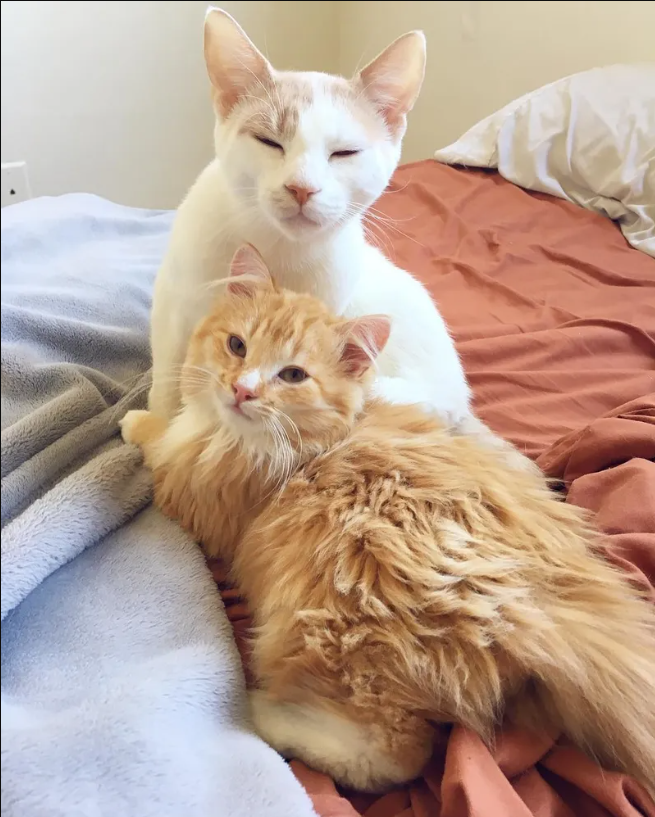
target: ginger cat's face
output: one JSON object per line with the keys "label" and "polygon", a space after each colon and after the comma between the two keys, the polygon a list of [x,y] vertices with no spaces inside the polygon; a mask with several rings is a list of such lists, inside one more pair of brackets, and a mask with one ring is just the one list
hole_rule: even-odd
{"label": "ginger cat's face", "polygon": [[277,289],[257,251],[247,245],[238,251],[231,268],[231,278],[226,293],[192,336],[183,376],[182,392],[185,404],[201,401],[206,409],[216,413],[217,422],[245,441],[272,451],[281,448],[322,450],[345,436],[363,405],[370,379],[371,364],[386,342],[391,327],[387,316],[372,316],[349,321],[333,317],[322,303],[315,298]]}
{"label": "ginger cat's face", "polygon": [[268,224],[291,240],[311,239],[318,233],[335,228],[366,209],[381,194],[398,162],[408,114],[419,92],[424,73],[425,43],[423,35],[417,31],[400,38],[351,80],[325,74],[276,71],[229,15],[217,9],[208,12],[205,28],[205,56],[212,85],[217,116],[216,150],[241,209],[252,213],[257,223]]}

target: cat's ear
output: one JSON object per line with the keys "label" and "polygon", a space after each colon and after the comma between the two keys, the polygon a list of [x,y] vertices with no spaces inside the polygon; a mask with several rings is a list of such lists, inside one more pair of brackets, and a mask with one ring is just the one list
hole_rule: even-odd
{"label": "cat's ear", "polygon": [[391,326],[390,318],[385,315],[370,315],[346,321],[340,328],[345,341],[340,360],[343,368],[348,375],[356,377],[361,375],[372,365],[387,343],[390,334]]}
{"label": "cat's ear", "polygon": [[373,102],[392,130],[404,126],[406,114],[412,109],[420,91],[425,72],[426,52],[426,40],[422,31],[412,31],[398,38],[361,71],[356,79],[366,96]]}
{"label": "cat's ear", "polygon": [[227,287],[228,293],[251,297],[256,289],[272,288],[273,284],[271,275],[262,257],[256,248],[249,244],[244,244],[237,250],[232,260],[230,267],[229,281]]}
{"label": "cat's ear", "polygon": [[255,85],[267,87],[272,83],[272,66],[254,45],[240,26],[232,17],[221,9],[210,7],[206,13],[204,29],[204,54],[208,72],[214,91],[215,100],[220,114],[227,117],[239,99]]}

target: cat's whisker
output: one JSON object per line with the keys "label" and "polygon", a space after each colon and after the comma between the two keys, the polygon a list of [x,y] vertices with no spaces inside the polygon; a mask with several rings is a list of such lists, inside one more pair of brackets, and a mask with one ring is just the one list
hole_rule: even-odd
{"label": "cat's whisker", "polygon": [[[300,450],[300,455],[302,452],[302,436],[295,422],[284,412],[280,409],[268,406],[261,406],[262,413],[266,413],[267,415],[275,417],[278,420],[282,419],[287,423],[296,436]],[[314,410],[313,408],[309,410]]]}
{"label": "cat's whisker", "polygon": [[212,371],[204,367],[193,364],[185,363],[182,368],[182,374],[186,376],[191,373],[199,373],[205,377],[208,377],[215,380],[218,382],[216,374]]}
{"label": "cat's whisker", "polygon": [[277,414],[276,410],[272,410],[263,418],[265,424],[271,432],[276,450],[275,462],[276,468],[273,470],[279,472],[277,482],[274,484],[276,489],[280,488],[290,477],[296,463],[296,456],[287,433],[281,423]]}
{"label": "cat's whisker", "polygon": [[[380,228],[385,227],[393,230],[401,236],[411,241],[421,247],[426,246],[415,238],[402,230],[396,225],[404,220],[394,219],[382,213],[378,212],[373,208],[369,208],[365,213],[364,222],[368,221],[376,224]],[[413,219],[407,219],[404,221],[410,221]]]}
{"label": "cat's whisker", "polygon": [[[364,228],[367,232],[367,238],[376,235],[376,233],[372,233],[372,223],[376,225],[378,235],[384,235],[385,239],[392,240],[386,233],[384,228],[391,229],[401,236],[421,247],[425,247],[425,245],[412,236],[406,233],[399,228],[391,221],[384,221],[373,214],[369,217],[367,212],[364,222]],[[369,224],[365,224],[368,220]]]}
{"label": "cat's whisker", "polygon": [[297,442],[299,447],[298,456],[300,460],[302,460],[303,452],[303,441],[302,436],[298,427],[294,421],[285,413],[280,411],[281,416],[291,428],[291,429],[295,434],[297,438]]}
{"label": "cat's whisker", "polygon": [[404,223],[416,221],[416,216],[412,215],[404,219],[400,219],[396,217],[393,217],[379,210],[373,206],[371,206],[365,211],[367,216],[370,214],[373,218],[377,218],[391,224]]}
{"label": "cat's whisker", "polygon": [[409,185],[411,180],[403,184],[403,185],[396,188],[387,187],[385,191],[385,196],[404,191]]}

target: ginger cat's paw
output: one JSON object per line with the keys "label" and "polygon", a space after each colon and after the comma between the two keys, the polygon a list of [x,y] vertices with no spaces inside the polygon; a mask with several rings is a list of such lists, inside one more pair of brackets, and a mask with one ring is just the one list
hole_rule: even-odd
{"label": "ginger cat's paw", "polygon": [[138,444],[138,432],[139,426],[150,418],[151,414],[148,410],[129,410],[119,422],[123,441],[129,444]]}

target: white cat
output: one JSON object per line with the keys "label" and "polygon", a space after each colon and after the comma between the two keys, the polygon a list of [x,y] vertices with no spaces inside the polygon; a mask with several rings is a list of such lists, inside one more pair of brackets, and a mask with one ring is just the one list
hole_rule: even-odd
{"label": "white cat", "polygon": [[167,255],[156,279],[152,318],[153,384],[148,402],[152,411],[169,418],[179,407],[177,380],[191,331],[212,300],[211,281],[226,277],[235,250],[245,242],[257,247],[279,285],[318,296],[336,311],[351,316],[384,312],[392,318],[392,336],[378,362],[377,394],[394,402],[427,404],[455,428],[496,438],[471,414],[469,388],[457,353],[443,321],[428,292],[408,273],[396,267],[366,240],[361,216],[384,190],[399,160],[407,115],[416,100],[424,77],[425,39],[421,32],[412,32],[399,38],[351,80],[319,73],[277,72],[256,48],[239,25],[223,10],[209,9],[205,23],[205,54],[217,117],[215,133],[216,159],[203,171],[179,209]]}

